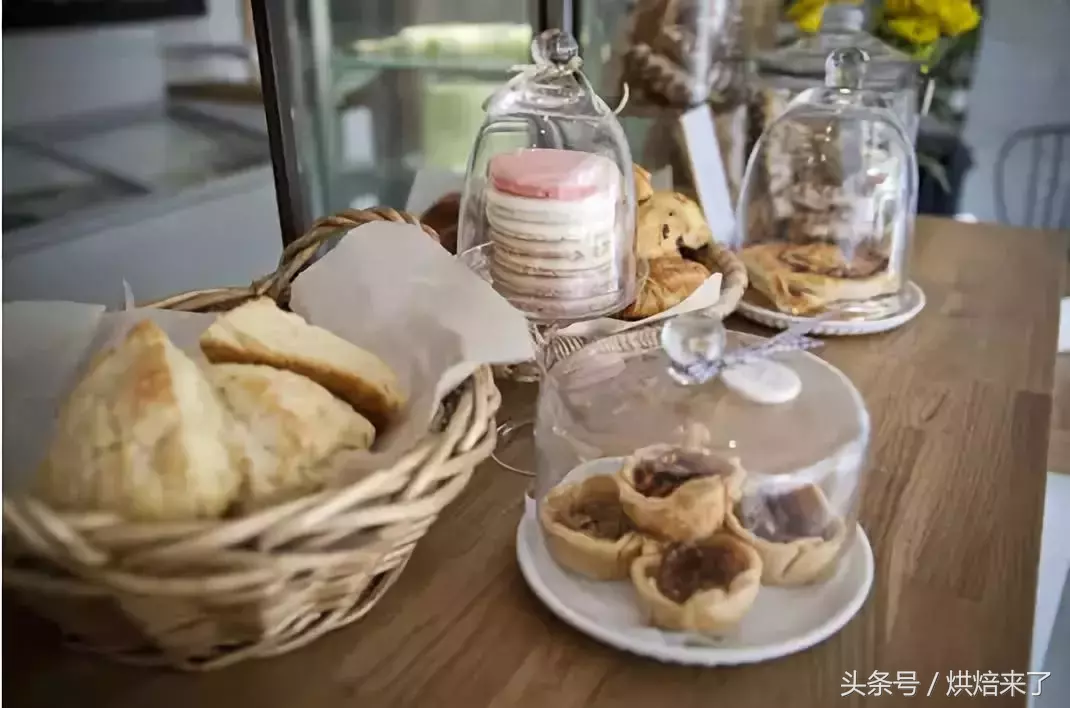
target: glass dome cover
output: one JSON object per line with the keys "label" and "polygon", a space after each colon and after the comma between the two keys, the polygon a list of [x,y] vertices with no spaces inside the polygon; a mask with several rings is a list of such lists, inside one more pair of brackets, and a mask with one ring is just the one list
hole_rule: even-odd
{"label": "glass dome cover", "polygon": [[749,273],[752,288],[747,297],[758,305],[796,316],[817,316],[848,305],[859,316],[879,317],[895,309],[908,280],[908,267],[917,195],[917,158],[906,130],[882,94],[863,89],[869,56],[859,48],[834,51],[826,61],[826,86],[805,90],[763,132],[750,156],[738,204],[736,246]]}
{"label": "glass dome cover", "polygon": [[779,108],[801,91],[824,83],[826,58],[835,51],[854,48],[864,51],[870,59],[863,88],[883,93],[911,135],[915,134],[917,121],[919,65],[913,58],[864,30],[865,14],[862,8],[855,5],[834,2],[825,6],[818,33],[804,35],[791,44],[759,55],[756,62],[762,86],[767,89],[766,101],[773,104],[767,112],[767,122],[780,112]]}
{"label": "glass dome cover", "polygon": [[[666,555],[718,543],[741,543],[758,554],[761,585],[796,586],[820,582],[832,573],[856,532],[857,508],[871,425],[861,395],[841,372],[805,350],[817,342],[788,331],[771,340],[725,330],[720,320],[693,313],[670,320],[662,329],[647,328],[610,336],[553,360],[553,346],[540,389],[535,432],[537,465],[534,495],[547,547],[556,562],[574,574],[600,580],[632,580],[640,585],[633,562],[656,547]],[[698,629],[659,623],[655,613],[654,624],[666,629]]]}
{"label": "glass dome cover", "polygon": [[532,41],[533,66],[526,67],[487,101],[486,118],[473,147],[463,191],[457,250],[469,262],[483,264],[494,287],[535,322],[578,321],[620,311],[634,299],[636,275],[634,248],[635,193],[630,149],[615,113],[597,96],[579,69],[581,63],[574,38],[558,30],[548,30]]}

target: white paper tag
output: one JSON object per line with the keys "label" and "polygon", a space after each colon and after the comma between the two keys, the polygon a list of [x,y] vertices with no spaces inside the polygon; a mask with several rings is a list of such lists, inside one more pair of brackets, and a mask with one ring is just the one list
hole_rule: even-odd
{"label": "white paper tag", "polygon": [[801,393],[801,380],[794,370],[785,365],[769,359],[759,359],[726,369],[721,374],[721,379],[729,389],[751,401],[762,404],[784,404],[794,399]]}
{"label": "white paper tag", "polygon": [[705,104],[683,114],[679,119],[692,174],[692,180],[699,200],[716,241],[720,243],[732,242],[735,223],[735,218],[730,191],[718,142],[714,120],[710,108]]}
{"label": "white paper tag", "polygon": [[667,165],[652,173],[650,180],[652,189],[656,191],[673,191],[674,187],[673,171],[671,165]]}
{"label": "white paper tag", "polygon": [[432,168],[423,168],[416,173],[406,205],[405,210],[412,215],[419,216],[437,201],[442,196],[452,191],[460,192],[464,186],[464,176],[451,171]]}

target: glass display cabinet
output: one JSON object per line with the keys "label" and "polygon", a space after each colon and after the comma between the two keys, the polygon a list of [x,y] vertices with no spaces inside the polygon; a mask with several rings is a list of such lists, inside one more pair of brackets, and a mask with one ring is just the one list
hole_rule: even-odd
{"label": "glass display cabinet", "polygon": [[[665,4],[649,0],[331,0],[267,0],[253,4],[253,16],[284,239],[293,240],[317,218],[350,207],[405,206],[417,172],[430,171],[456,176],[458,188],[472,144],[483,121],[485,100],[523,64],[528,64],[530,39],[543,29],[562,28],[578,39],[586,73],[598,93],[614,106],[621,93],[618,40],[636,25],[635,18]],[[645,154],[668,154],[658,146],[647,149],[647,136],[659,134],[658,121],[672,120],[697,102],[732,99],[743,79],[739,39],[741,0],[688,0],[687,9],[665,24],[674,38],[708,37],[703,54],[690,62],[691,82],[685,104],[665,106],[635,100],[623,119],[633,153],[643,163]],[[658,37],[653,54],[665,51]],[[661,27],[661,20],[642,26]]]}
{"label": "glass display cabinet", "polygon": [[463,175],[470,147],[483,121],[483,101],[512,74],[512,67],[529,62],[529,46],[534,30],[571,24],[572,4],[525,0],[383,0],[360,2],[337,0],[270,0],[253,4],[253,17],[272,147],[284,240],[292,240],[315,218],[347,208],[377,205],[404,206],[416,172],[428,169]]}

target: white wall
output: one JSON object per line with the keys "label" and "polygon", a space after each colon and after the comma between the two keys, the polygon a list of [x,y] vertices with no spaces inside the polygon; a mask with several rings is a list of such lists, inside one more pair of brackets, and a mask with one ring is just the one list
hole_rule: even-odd
{"label": "white wall", "polygon": [[[1070,62],[1070,0],[988,0],[965,131],[965,139],[972,150],[975,167],[967,177],[960,211],[971,213],[983,220],[997,220],[994,201],[995,163],[999,148],[1014,130],[1038,124],[1057,122],[1070,123]],[[1020,184],[1025,181],[1027,167],[1022,160],[1010,164],[1011,182]],[[1013,214],[1021,212],[1021,198],[1008,205]],[[1064,168],[1066,178],[1070,180],[1070,170]],[[1062,159],[1070,160],[1070,150]]]}

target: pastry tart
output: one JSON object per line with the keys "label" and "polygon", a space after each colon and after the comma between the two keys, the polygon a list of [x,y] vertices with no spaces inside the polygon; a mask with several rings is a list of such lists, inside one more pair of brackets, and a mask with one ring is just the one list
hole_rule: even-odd
{"label": "pastry tart", "polygon": [[611,476],[601,475],[592,477],[578,483],[561,485],[550,491],[539,508],[539,516],[551,556],[562,567],[594,580],[620,580],[628,577],[630,565],[642,552],[643,540],[621,508],[617,484]]}
{"label": "pastry tart", "polygon": [[847,528],[843,520],[832,512],[824,495],[817,486],[810,484],[775,496],[745,497],[732,508],[727,517],[726,524],[728,530],[756,549],[763,561],[762,583],[767,585],[788,586],[804,585],[825,579],[835,567],[834,562],[844,543]]}
{"label": "pastry tart", "polygon": [[738,461],[703,448],[656,445],[636,451],[627,461],[617,475],[620,491],[620,501],[624,511],[641,531],[672,541],[689,542],[707,538],[720,529],[731,506],[740,496],[745,473]]}
{"label": "pastry tart", "polygon": [[648,613],[651,624],[664,629],[695,632],[710,636],[722,635],[736,626],[751,607],[759,591],[762,563],[758,553],[740,540],[726,533],[719,533],[695,544],[667,544],[652,552],[646,552],[631,566],[631,577],[641,604]]}
{"label": "pastry tart", "polygon": [[833,302],[865,300],[896,292],[900,281],[888,271],[888,259],[870,247],[860,246],[850,260],[844,257],[843,247],[833,243],[821,242],[802,244],[777,242],[754,245],[742,249],[739,254],[748,271],[751,285],[771,302],[780,311],[799,316],[818,313]]}

